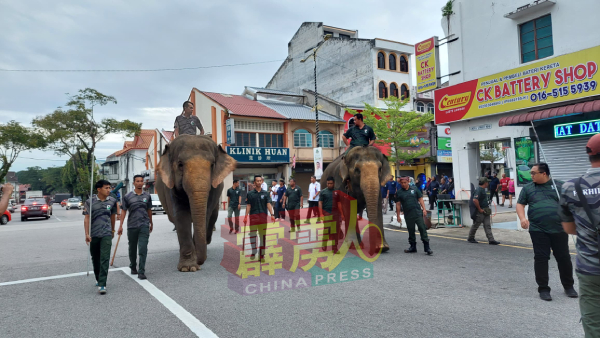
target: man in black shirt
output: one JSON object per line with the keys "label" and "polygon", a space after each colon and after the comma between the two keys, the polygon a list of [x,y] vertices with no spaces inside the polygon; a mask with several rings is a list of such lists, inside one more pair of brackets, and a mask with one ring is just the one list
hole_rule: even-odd
{"label": "man in black shirt", "polygon": [[290,231],[295,231],[296,221],[300,222],[300,210],[303,205],[303,199],[302,190],[296,183],[295,179],[291,178],[289,181],[290,184],[285,193],[282,206],[285,209],[287,205],[287,208],[291,226]]}
{"label": "man in black shirt", "polygon": [[[232,232],[239,233],[239,220],[241,205],[241,196],[239,187],[239,183],[238,179],[233,181],[233,186],[227,190],[228,204],[228,221],[230,229],[229,233],[231,234]],[[233,215],[235,215],[235,230],[234,228],[232,218]]]}
{"label": "man in black shirt", "polygon": [[493,201],[493,197],[496,196],[497,205],[500,204],[499,201],[499,195],[498,190],[501,188],[500,181],[497,177],[497,173],[495,171],[492,175],[494,176],[490,179],[490,185],[489,183],[490,191],[490,202],[492,202]]}
{"label": "man in black shirt", "polygon": [[[250,227],[251,225],[250,235],[256,235],[256,231],[258,230],[261,245],[260,246],[260,259],[264,260],[266,229],[267,221],[267,209],[271,215],[271,221],[275,222],[274,212],[271,203],[271,199],[269,191],[264,191],[261,186],[263,182],[263,178],[258,174],[254,179],[254,187],[256,188],[248,193],[246,201],[246,215],[244,219],[246,225],[250,216]],[[255,258],[257,240],[252,247],[252,254],[251,259]],[[256,229],[252,229],[253,225]]]}
{"label": "man in black shirt", "polygon": [[[372,128],[367,125],[363,122],[363,115],[359,113],[354,115],[355,126],[348,129],[343,135],[343,140],[345,144],[349,147],[346,153],[351,149],[357,146],[368,146],[373,145],[376,139],[375,133]],[[348,140],[350,137],[351,141]]]}
{"label": "man in black shirt", "polygon": [[183,113],[176,117],[174,124],[174,129],[175,137],[185,134],[192,135],[197,135],[197,130],[200,130],[200,135],[204,135],[204,130],[202,125],[199,119],[196,115],[192,115],[194,108],[193,102],[188,101],[183,102]]}

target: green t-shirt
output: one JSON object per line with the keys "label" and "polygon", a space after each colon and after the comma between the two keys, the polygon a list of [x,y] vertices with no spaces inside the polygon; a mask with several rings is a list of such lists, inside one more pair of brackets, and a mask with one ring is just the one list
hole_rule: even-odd
{"label": "green t-shirt", "polygon": [[250,215],[263,214],[267,215],[268,211],[267,204],[271,203],[271,198],[269,192],[262,190],[259,193],[255,190],[251,190],[247,195],[246,203],[250,205]]}
{"label": "green t-shirt", "polygon": [[322,190],[319,195],[319,201],[322,202],[322,206],[323,210],[331,214],[332,212],[334,200],[334,190],[332,189],[327,188],[323,190]]}
{"label": "green t-shirt", "polygon": [[375,134],[372,128],[365,124],[361,130],[355,126],[347,130],[343,135],[347,138],[351,138],[350,146],[352,147],[359,146],[368,145],[371,140],[375,140],[376,138]]}
{"label": "green t-shirt", "polygon": [[558,210],[559,209],[558,196],[550,179],[546,184],[537,184],[532,182],[524,186],[520,193],[517,203],[523,205],[529,205],[527,214],[530,224],[529,231],[537,231],[549,233],[560,233],[564,232]]}
{"label": "green t-shirt", "polygon": [[300,197],[304,195],[302,195],[302,191],[300,187],[296,185],[294,188],[288,187],[285,193],[285,195],[287,198],[286,205],[287,210],[298,209],[301,207],[300,204]]}
{"label": "green t-shirt", "polygon": [[405,218],[417,218],[422,217],[422,212],[421,207],[418,201],[422,196],[422,192],[414,187],[409,186],[407,190],[401,187],[396,191],[396,201],[401,203]]}
{"label": "green t-shirt", "polygon": [[489,202],[487,194],[485,189],[480,186],[475,190],[474,194],[473,199],[477,199],[481,208],[488,208],[489,206]]}
{"label": "green t-shirt", "polygon": [[229,188],[227,191],[227,196],[228,196],[230,200],[229,203],[229,207],[236,208],[239,206],[240,189],[239,188],[233,189],[235,188]]}

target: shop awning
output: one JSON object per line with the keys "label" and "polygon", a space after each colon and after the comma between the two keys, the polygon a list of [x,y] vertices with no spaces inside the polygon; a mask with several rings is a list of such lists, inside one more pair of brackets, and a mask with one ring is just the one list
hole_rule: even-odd
{"label": "shop awning", "polygon": [[586,113],[600,111],[600,100],[591,101],[574,104],[543,110],[516,115],[504,117],[500,119],[499,124],[500,127],[512,125],[517,125],[527,123],[528,125],[531,121],[535,121],[553,118],[574,114]]}

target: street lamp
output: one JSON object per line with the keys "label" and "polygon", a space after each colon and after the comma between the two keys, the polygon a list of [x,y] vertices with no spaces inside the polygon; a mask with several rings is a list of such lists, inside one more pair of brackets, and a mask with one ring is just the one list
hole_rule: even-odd
{"label": "street lamp", "polygon": [[318,114],[319,114],[318,109],[318,105],[317,82],[317,63],[316,58],[317,52],[324,42],[332,37],[331,33],[324,36],[323,41],[319,42],[317,45],[306,50],[305,53],[306,53],[312,50],[312,53],[305,58],[299,61],[303,63],[312,56],[314,61],[314,73],[315,95],[315,111],[316,115],[315,122],[316,126],[317,148],[321,146],[320,141],[319,129]]}

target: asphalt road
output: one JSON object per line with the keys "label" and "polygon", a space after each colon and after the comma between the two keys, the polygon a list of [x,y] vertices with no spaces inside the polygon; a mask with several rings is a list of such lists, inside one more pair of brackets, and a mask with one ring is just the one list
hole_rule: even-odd
{"label": "asphalt road", "polygon": [[[128,266],[126,234],[121,239],[114,268],[109,274],[106,295],[98,295],[93,275],[82,274],[61,278],[24,282],[29,279],[87,272],[87,248],[85,244],[81,211],[55,207],[51,220],[20,221],[18,213],[8,225],[0,226],[0,337],[189,337],[204,336],[211,331],[218,337],[503,337],[583,337],[577,300],[567,298],[562,292],[555,261],[551,261],[551,284],[554,300],[546,303],[538,298],[533,273],[533,252],[528,248],[467,243],[462,239],[432,237],[431,244],[435,254],[430,257],[423,253],[421,243],[417,254],[404,254],[408,236],[405,232],[385,231],[391,250],[373,263],[373,278],[333,284],[243,296],[228,288],[228,272],[221,265],[224,241],[217,233],[208,251],[208,260],[197,273],[177,272],[178,246],[176,235],[165,215],[155,215],[155,228],[150,238],[147,268],[148,284],[140,284],[119,268]],[[218,224],[223,224],[225,214],[222,210]]]}

